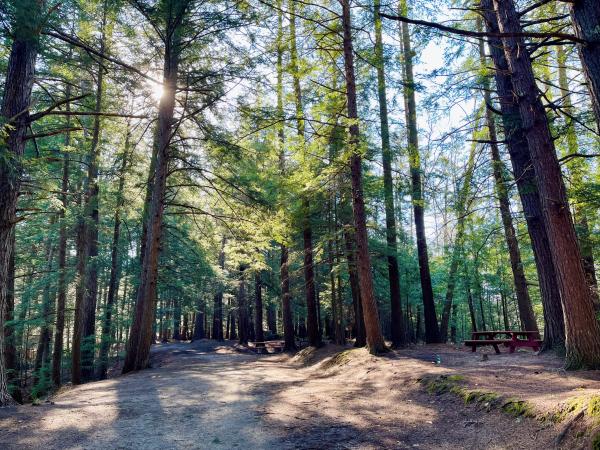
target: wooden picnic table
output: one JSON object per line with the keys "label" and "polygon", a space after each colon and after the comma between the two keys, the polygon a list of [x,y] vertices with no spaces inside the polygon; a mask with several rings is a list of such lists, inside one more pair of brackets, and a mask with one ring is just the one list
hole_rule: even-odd
{"label": "wooden picnic table", "polygon": [[268,354],[268,350],[271,349],[275,351],[279,350],[282,353],[285,346],[285,340],[271,340],[269,341],[260,341],[248,342],[248,347],[252,349],[257,353],[263,353],[263,351]]}
{"label": "wooden picnic table", "polygon": [[[501,344],[509,348],[509,353],[514,353],[517,347],[531,347],[534,351],[538,351],[542,342],[539,338],[539,332],[535,331],[494,330],[482,331],[472,332],[472,339],[464,341],[466,346],[471,346],[472,352],[476,352],[477,346],[492,345],[496,353],[500,354],[499,345]],[[503,335],[508,337],[502,339],[496,338]]]}

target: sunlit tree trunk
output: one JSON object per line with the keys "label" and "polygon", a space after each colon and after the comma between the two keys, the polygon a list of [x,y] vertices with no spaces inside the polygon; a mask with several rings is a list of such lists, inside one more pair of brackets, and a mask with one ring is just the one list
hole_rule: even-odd
{"label": "sunlit tree trunk", "polygon": [[186,12],[187,2],[173,2],[174,11],[169,11],[165,33],[168,38],[164,44],[163,93],[159,105],[157,130],[154,144],[157,148],[151,199],[147,221],[147,230],[144,255],[141,271],[134,316],[127,345],[127,351],[123,368],[124,373],[148,367],[150,348],[152,341],[152,323],[154,319],[156,304],[156,287],[158,271],[158,260],[162,234],[162,222],[164,211],[168,165],[171,154],[170,148],[173,128],[176,90],[182,37],[181,22]]}

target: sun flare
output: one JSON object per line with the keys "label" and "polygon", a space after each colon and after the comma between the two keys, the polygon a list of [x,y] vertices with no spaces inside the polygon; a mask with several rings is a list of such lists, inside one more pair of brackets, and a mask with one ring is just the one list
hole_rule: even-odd
{"label": "sun flare", "polygon": [[152,92],[152,96],[154,100],[158,101],[162,98],[164,91],[163,85],[159,83],[152,83],[151,88]]}

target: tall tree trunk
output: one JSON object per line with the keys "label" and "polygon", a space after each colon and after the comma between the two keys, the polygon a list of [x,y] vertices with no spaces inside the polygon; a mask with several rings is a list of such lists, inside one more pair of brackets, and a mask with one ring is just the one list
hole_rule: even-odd
{"label": "tall tree trunk", "polygon": [[245,278],[246,266],[240,265],[239,271],[240,275],[237,300],[238,322],[238,343],[244,345],[248,343],[249,325],[248,310],[246,290],[246,282]]}
{"label": "tall tree trunk", "polygon": [[16,211],[21,179],[21,161],[25,146],[25,137],[28,126],[28,114],[35,71],[35,64],[38,51],[40,29],[44,14],[45,1],[37,1],[22,5],[16,4],[15,21],[12,32],[13,38],[4,85],[4,91],[0,111],[3,121],[12,127],[2,129],[6,134],[0,143],[0,406],[12,404],[13,400],[8,392],[4,350],[5,326],[5,309],[9,295],[8,288],[10,284],[9,278],[11,261],[14,249],[13,240],[14,227],[17,221]]}
{"label": "tall tree trunk", "polygon": [[[55,326],[54,343],[52,358],[52,381],[55,387],[60,387],[61,383],[64,333],[67,286],[66,277],[67,267],[67,260],[66,256],[67,250],[67,229],[65,219],[65,214],[68,207],[69,167],[69,154],[67,150],[63,154],[63,166],[61,188],[61,204],[62,208],[59,214],[60,225],[59,232],[58,257],[58,281]],[[65,135],[65,148],[71,145],[71,136],[69,131]],[[66,83],[66,95],[67,101],[71,96],[71,85]],[[70,116],[66,117],[66,127],[70,129]],[[70,102],[66,102],[65,111],[70,112]]]}
{"label": "tall tree trunk", "polygon": [[194,331],[192,339],[194,341],[204,339],[206,335],[206,332],[204,324],[205,320],[205,312],[199,309],[195,315],[194,327]]}
{"label": "tall tree trunk", "polygon": [[254,318],[255,316],[254,325],[255,327],[254,340],[260,342],[264,341],[263,320],[263,310],[262,289],[262,285],[261,272],[257,271],[255,274],[255,305]]}
{"label": "tall tree trunk", "polygon": [[[527,331],[538,331],[537,321],[534,314],[528,289],[519,247],[510,209],[509,194],[504,172],[504,165],[501,159],[499,150],[495,119],[490,107],[492,103],[490,82],[487,74],[483,77],[482,88],[485,104],[486,119],[490,144],[492,168],[499,205],[500,213],[510,260],[518,307],[522,325]],[[485,47],[484,41],[480,38],[479,43],[480,65],[483,71],[487,66]],[[482,31],[482,19],[478,15],[477,22],[478,31]]]}
{"label": "tall tree trunk", "polygon": [[189,337],[189,314],[188,312],[184,312],[183,317],[183,322],[182,326],[181,339],[185,341],[187,341]]}
{"label": "tall tree trunk", "polygon": [[101,342],[99,356],[98,379],[105,379],[107,375],[109,350],[111,343],[111,334],[113,309],[118,289],[120,276],[119,247],[121,219],[120,218],[121,210],[124,204],[124,192],[125,177],[129,161],[130,145],[130,131],[128,122],[120,170],[114,219],[113,238],[111,248],[111,266],[107,298],[102,326]]}
{"label": "tall tree trunk", "polygon": [[[220,285],[217,292],[214,297],[213,306],[212,340],[223,341],[223,294],[222,287]],[[224,236],[221,242],[221,249],[219,255],[219,266],[223,271],[225,263],[225,250],[226,238]]]}
{"label": "tall tree trunk", "polygon": [[599,131],[600,129],[600,26],[600,3],[596,0],[579,0],[570,2],[570,11],[574,30],[576,36],[587,41],[585,44],[579,44],[578,47],[581,61],[586,80],[591,94],[592,103]]}
{"label": "tall tree trunk", "polygon": [[[544,350],[564,348],[565,336],[564,319],[555,267],[544,222],[541,201],[530,152],[518,106],[515,101],[514,89],[502,43],[499,38],[489,38],[489,46],[495,69],[495,78],[503,124],[504,133],[524,213],[535,259],[544,313]],[[496,33],[500,31],[492,0],[481,0],[481,6],[488,33]]]}
{"label": "tall tree trunk", "polygon": [[[288,263],[289,257],[289,252],[285,242],[280,245],[281,252],[280,261],[280,274],[282,318],[284,335],[284,351],[290,351],[296,350],[292,312]],[[283,35],[283,25],[282,0],[278,0],[278,20],[277,43],[277,112],[280,123],[278,131],[278,139],[280,147],[280,173],[285,177],[285,141],[284,122],[285,118],[283,102],[283,54],[284,50]]]}
{"label": "tall tree trunk", "polygon": [[385,73],[385,64],[382,35],[382,26],[380,14],[380,0],[375,0],[374,4],[375,46],[374,50],[376,59],[377,69],[378,94],[381,132],[382,164],[383,168],[386,227],[387,256],[389,287],[390,291],[391,327],[391,335],[392,347],[402,347],[407,343],[401,304],[400,281],[397,254],[397,237],[394,201],[394,189],[392,175],[392,154],[390,141]]}
{"label": "tall tree trunk", "polygon": [[348,266],[349,280],[353,305],[354,319],[354,323],[355,347],[364,347],[366,344],[366,336],[361,297],[356,260],[356,253],[351,225],[345,225],[344,236],[344,241]]}
{"label": "tall tree trunk", "polygon": [[[99,228],[99,190],[98,175],[100,160],[100,130],[101,126],[100,115],[96,115],[94,118],[88,170],[87,189],[85,197],[84,214],[86,225],[86,233],[85,244],[87,248],[85,252],[87,258],[82,306],[81,349],[81,377],[83,381],[91,380],[94,376],[95,332],[96,311],[98,291],[98,250]],[[104,69],[103,64],[98,64],[95,106],[94,111],[99,114],[102,110],[103,92],[103,83]],[[101,26],[101,36],[100,51],[104,53],[106,44],[107,5],[105,1]]]}
{"label": "tall tree trunk", "polygon": [[[424,219],[424,211],[425,205],[421,175],[421,169],[418,137],[417,110],[415,94],[415,85],[413,71],[413,53],[411,47],[410,34],[408,24],[402,22],[401,27],[403,55],[404,95],[408,137],[408,148],[412,188],[411,192],[413,206],[422,297],[425,326],[425,343],[436,343],[446,339],[447,333],[447,322],[445,331],[441,334],[437,320],[431,279]],[[407,10],[405,0],[400,3],[400,14],[406,14]]]}
{"label": "tall tree trunk", "polygon": [[157,157],[152,184],[152,193],[147,222],[147,230],[144,255],[134,317],[127,345],[127,351],[123,368],[124,373],[148,367],[150,348],[152,341],[152,323],[154,319],[156,304],[156,288],[158,272],[158,260],[162,234],[162,221],[164,212],[166,185],[169,161],[171,156],[170,148],[174,121],[174,110],[181,45],[181,22],[187,8],[187,2],[175,4],[175,9],[167,22],[165,35],[168,37],[164,48],[163,93],[159,104],[158,125],[155,141]]}
{"label": "tall tree trunk", "polygon": [[367,347],[370,353],[375,354],[386,351],[386,346],[381,331],[377,304],[374,294],[366,224],[366,215],[362,182],[362,159],[360,149],[360,142],[357,106],[351,17],[350,0],[341,0],[342,7],[343,49],[345,69],[347,104],[348,117],[351,122],[349,128],[350,166],[355,233],[357,253],[357,267],[366,336]]}
{"label": "tall tree trunk", "polygon": [[[544,108],[540,100],[530,57],[522,37],[503,37],[504,50],[512,78],[515,92],[519,99],[519,107],[524,130],[531,154],[531,158],[538,183],[545,225],[558,279],[565,319],[566,337],[566,369],[575,369],[584,367],[593,368],[600,368],[600,327],[595,317],[593,304],[587,283],[560,168]],[[504,33],[522,33],[522,29],[513,0],[493,0],[497,14],[500,31]]]}
{"label": "tall tree trunk", "polygon": [[[318,346],[321,344],[318,321],[313,254],[311,214],[310,201],[306,193],[302,198],[302,206],[303,214],[302,227],[304,262],[305,293],[306,297],[307,327],[309,346]],[[302,157],[306,162],[305,124],[302,92],[300,82],[300,78],[296,40],[296,23],[295,0],[290,0],[289,4],[290,16],[290,66],[292,74],[297,122],[297,130],[300,141]]]}

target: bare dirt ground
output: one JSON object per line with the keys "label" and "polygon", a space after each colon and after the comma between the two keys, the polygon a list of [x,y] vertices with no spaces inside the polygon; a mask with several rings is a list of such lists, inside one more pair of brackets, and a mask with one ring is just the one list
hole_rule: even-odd
{"label": "bare dirt ground", "polygon": [[[566,373],[560,369],[560,361],[550,356],[536,356],[530,353],[492,355],[484,362],[481,353],[474,354],[447,346],[421,346],[375,358],[362,349],[351,350],[333,359],[344,348],[329,346],[316,352],[304,351],[298,356],[239,353],[230,343],[200,342],[156,345],[153,350],[153,368],[125,376],[65,389],[40,406],[24,406],[0,410],[0,449],[7,449],[410,449],[551,449],[564,425],[512,416],[495,409],[488,411],[480,405],[468,405],[452,394],[435,396],[426,392],[419,380],[426,375],[461,374],[469,386],[527,399],[538,408],[555,408],[561,402],[576,395],[600,392],[600,374],[596,372]],[[575,448],[571,440],[564,448]]]}

